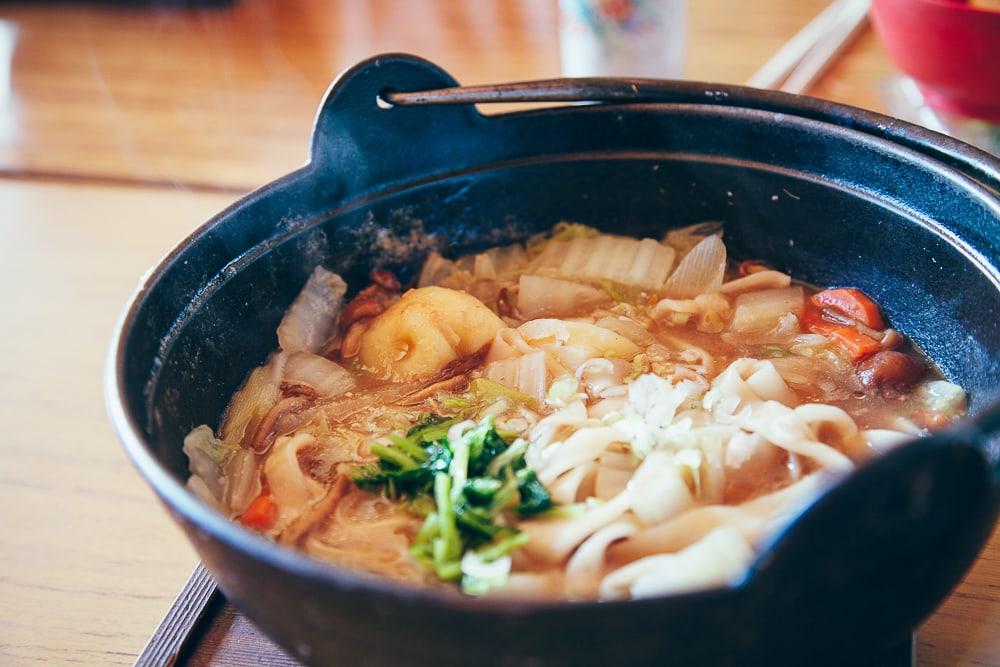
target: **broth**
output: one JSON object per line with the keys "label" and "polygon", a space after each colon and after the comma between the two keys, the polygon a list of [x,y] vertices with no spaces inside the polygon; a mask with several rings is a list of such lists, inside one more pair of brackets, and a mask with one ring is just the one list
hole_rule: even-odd
{"label": "broth", "polygon": [[649,596],[723,585],[740,578],[762,542],[822,490],[831,476],[846,474],[870,456],[962,416],[965,392],[945,380],[915,346],[887,325],[877,305],[857,289],[816,289],[755,261],[729,262],[719,228],[708,224],[672,231],[661,241],[611,236],[580,225],[561,224],[545,236],[453,260],[431,253],[416,288],[404,292],[393,274],[375,270],[368,285],[345,304],[347,287],[337,275],[317,269],[277,330],[281,349],[251,375],[232,401],[218,433],[202,425],[185,438],[193,491],[229,516],[283,544],[340,565],[427,586],[458,587],[467,594],[606,599]]}

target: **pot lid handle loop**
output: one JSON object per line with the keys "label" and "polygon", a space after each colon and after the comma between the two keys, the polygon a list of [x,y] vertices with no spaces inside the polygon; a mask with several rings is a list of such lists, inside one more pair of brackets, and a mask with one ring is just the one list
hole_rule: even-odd
{"label": "pot lid handle loop", "polygon": [[[472,106],[443,109],[407,109],[404,114],[383,102],[386,91],[454,87],[458,82],[439,67],[419,57],[403,54],[384,54],[366,60],[342,73],[328,90],[315,118],[310,155],[310,166],[323,179],[335,178],[344,192],[358,193],[385,186],[413,177],[453,168],[455,163],[454,135],[468,136],[470,141],[482,134],[478,129],[483,118]],[[450,134],[449,141],[442,141],[442,135]]]}
{"label": "pot lid handle loop", "polygon": [[417,79],[382,86],[377,93],[387,105],[415,110],[419,107],[436,107],[442,115],[450,108],[464,108],[480,121],[485,120],[471,105],[497,103],[544,103],[567,102],[607,104],[702,104],[751,109],[798,116],[858,131],[905,146],[960,171],[1000,196],[1000,159],[948,136],[878,113],[806,96],[729,84],[708,84],[689,81],[634,78],[567,78],[469,86],[460,86],[449,76],[430,63],[414,56],[392,54],[371,59],[351,70],[340,79],[377,61],[408,62],[434,71],[448,80],[434,85],[421,85]]}

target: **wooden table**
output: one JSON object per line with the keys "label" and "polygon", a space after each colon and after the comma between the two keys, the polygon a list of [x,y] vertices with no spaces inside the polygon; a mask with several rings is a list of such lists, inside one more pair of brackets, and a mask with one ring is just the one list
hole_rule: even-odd
{"label": "wooden table", "polygon": [[[81,5],[0,5],[0,284],[5,286],[0,326],[5,333],[0,373],[0,408],[6,429],[0,450],[0,664],[58,663],[130,664],[196,562],[195,555],[123,455],[104,417],[101,370],[110,333],[122,305],[142,272],[191,229],[240,194],[297,166],[304,160],[313,111],[329,82],[346,66],[376,51],[412,51],[437,61],[467,84],[559,75],[555,2],[547,0],[342,0],[247,0],[228,10],[176,11]],[[690,1],[687,73],[692,78],[740,83],[819,9],[824,0],[760,0],[752,5],[734,0]],[[1000,539],[996,536],[964,583],[920,631],[921,664],[1000,664]],[[864,35],[816,88],[817,95],[879,110],[876,83],[893,71],[873,33]]]}

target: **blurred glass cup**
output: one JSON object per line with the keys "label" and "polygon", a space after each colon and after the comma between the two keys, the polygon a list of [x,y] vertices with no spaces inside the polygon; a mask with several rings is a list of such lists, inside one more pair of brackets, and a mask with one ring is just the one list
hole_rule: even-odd
{"label": "blurred glass cup", "polygon": [[560,44],[562,72],[566,76],[624,76],[666,78],[678,78],[682,74],[686,29],[686,0],[559,0],[560,16]]}

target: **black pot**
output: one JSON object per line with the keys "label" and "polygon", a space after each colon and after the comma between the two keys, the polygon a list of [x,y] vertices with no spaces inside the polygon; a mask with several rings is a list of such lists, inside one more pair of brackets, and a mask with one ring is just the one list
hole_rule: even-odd
{"label": "black pot", "polygon": [[[304,661],[319,664],[757,664],[849,663],[903,637],[941,601],[975,558],[998,517],[997,443],[988,436],[1000,420],[987,406],[1000,392],[1000,162],[946,137],[876,114],[796,95],[690,82],[595,80],[544,82],[510,89],[410,96],[397,93],[455,87],[456,81],[435,66],[412,56],[386,55],[364,62],[341,76],[318,111],[309,164],[235,203],[183,242],[145,280],[122,318],[108,367],[107,390],[111,418],[129,454],[185,531],[226,595],[276,640]],[[923,347],[945,374],[969,390],[973,417],[943,436],[920,439],[862,468],[804,513],[736,588],[627,602],[591,603],[500,602],[411,588],[311,560],[263,539],[208,509],[184,489],[183,434],[200,423],[217,424],[230,395],[276,345],[275,327],[314,266],[321,263],[358,287],[376,264],[411,280],[431,246],[453,255],[523,238],[560,220],[578,221],[610,231],[658,238],[666,228],[721,219],[732,255],[761,259],[815,285],[859,285],[882,305],[893,324]],[[485,117],[463,101],[510,98],[589,101],[594,103]]]}

